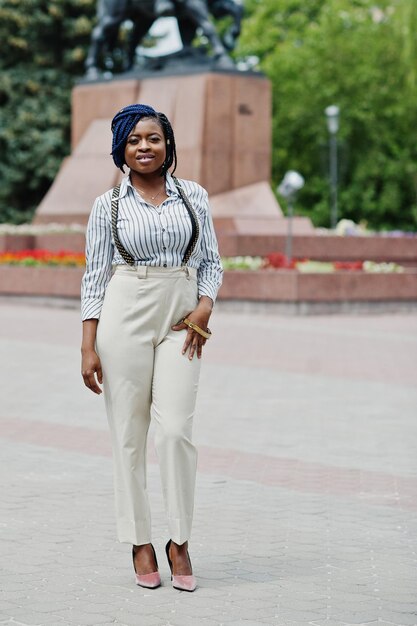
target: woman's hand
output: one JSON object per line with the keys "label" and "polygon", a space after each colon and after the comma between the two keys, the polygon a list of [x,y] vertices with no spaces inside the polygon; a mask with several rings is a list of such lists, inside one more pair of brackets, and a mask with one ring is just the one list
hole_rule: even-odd
{"label": "woman's hand", "polygon": [[98,395],[103,392],[97,383],[97,380],[102,385],[102,370],[100,360],[95,350],[96,334],[97,333],[98,319],[92,318],[83,321],[83,333],[81,350],[82,358],[81,372],[86,386]]}
{"label": "woman's hand", "polygon": [[89,349],[82,352],[82,363],[81,370],[85,385],[92,391],[98,395],[102,393],[102,390],[96,382],[102,384],[102,370],[100,360],[94,349]]}
{"label": "woman's hand", "polygon": [[[177,331],[187,329],[187,335],[182,350],[182,354],[185,354],[189,348],[189,352],[188,359],[192,360],[196,352],[199,359],[202,357],[202,348],[206,342],[206,338],[205,338],[194,330],[188,327],[185,323],[181,321],[172,327],[172,330]],[[185,316],[192,322],[204,330],[207,330],[209,319],[212,313],[213,301],[207,296],[201,296],[201,297],[197,306],[194,310]]]}

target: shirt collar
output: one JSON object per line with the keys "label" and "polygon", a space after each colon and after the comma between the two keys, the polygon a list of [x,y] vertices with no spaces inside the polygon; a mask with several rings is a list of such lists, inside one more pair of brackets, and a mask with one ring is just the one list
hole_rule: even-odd
{"label": "shirt collar", "polygon": [[174,182],[172,175],[168,172],[167,171],[166,178],[166,190],[168,195],[171,196],[177,196],[179,195],[178,190]]}
{"label": "shirt collar", "polygon": [[[168,196],[179,196],[178,191],[173,179],[172,175],[167,171],[166,178],[166,191]],[[129,188],[134,192],[134,188],[130,180],[130,175],[126,175],[122,180],[120,184],[120,189],[119,198],[124,197],[128,192]]]}
{"label": "shirt collar", "polygon": [[120,188],[119,197],[120,198],[124,197],[127,193],[128,191],[128,187],[133,188],[131,184],[129,176],[125,176],[122,180],[120,184]]}

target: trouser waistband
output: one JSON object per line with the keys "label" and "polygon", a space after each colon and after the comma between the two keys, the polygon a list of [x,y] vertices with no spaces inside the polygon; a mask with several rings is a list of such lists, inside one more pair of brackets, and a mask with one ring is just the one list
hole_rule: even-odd
{"label": "trouser waistband", "polygon": [[175,278],[184,273],[187,279],[193,278],[196,279],[197,275],[197,269],[192,267],[185,266],[181,267],[170,267],[168,268],[156,266],[129,266],[124,264],[122,265],[117,265],[113,266],[112,271],[114,273],[127,273],[138,278],[143,279],[154,276],[169,278]]}

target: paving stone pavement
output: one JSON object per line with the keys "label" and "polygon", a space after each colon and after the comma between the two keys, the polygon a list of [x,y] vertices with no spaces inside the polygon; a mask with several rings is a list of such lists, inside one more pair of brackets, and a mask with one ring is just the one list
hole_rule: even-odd
{"label": "paving stone pavement", "polygon": [[154,449],[149,450],[149,479],[155,544],[164,586],[151,592],[135,587],[129,546],[115,541],[111,454],[103,401],[84,389],[79,373],[79,311],[0,302],[0,453],[2,458],[0,516],[0,625],[41,626],[346,626],[415,626],[417,622],[417,320],[413,315],[300,317],[223,312],[220,305],[212,322],[213,338],[206,348],[195,427],[199,458],[195,519],[190,551],[199,586],[193,595],[172,590],[163,546],[168,538]]}

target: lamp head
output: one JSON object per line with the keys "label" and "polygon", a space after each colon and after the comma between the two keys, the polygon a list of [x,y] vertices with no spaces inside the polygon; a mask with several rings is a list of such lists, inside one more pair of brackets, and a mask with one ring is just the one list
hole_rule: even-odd
{"label": "lamp head", "polygon": [[340,110],[338,106],[334,105],[329,105],[325,110],[325,114],[327,119],[327,123],[328,129],[331,134],[337,134],[339,127],[339,118]]}
{"label": "lamp head", "polygon": [[296,194],[305,184],[305,180],[303,176],[298,172],[293,170],[289,170],[285,175],[282,181],[277,189],[278,193],[285,198],[290,198]]}

